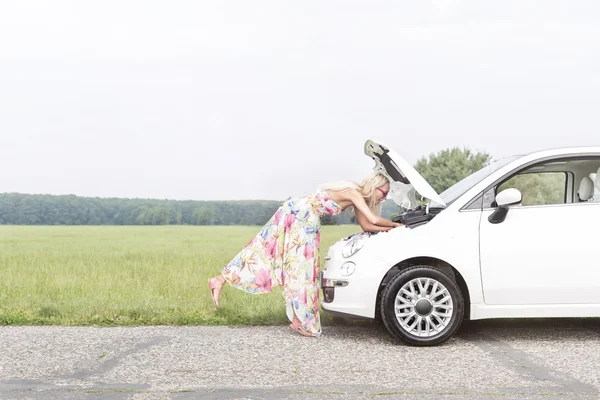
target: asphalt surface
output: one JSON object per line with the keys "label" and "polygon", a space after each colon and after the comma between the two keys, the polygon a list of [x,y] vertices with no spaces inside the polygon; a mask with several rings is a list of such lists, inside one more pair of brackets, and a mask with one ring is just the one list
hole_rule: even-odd
{"label": "asphalt surface", "polygon": [[382,326],[372,323],[344,326],[324,326],[322,338],[305,338],[284,327],[143,327],[121,328],[59,327],[0,327],[0,399],[232,399],[391,399],[395,398],[468,399],[547,399],[600,398],[600,319],[561,320],[477,321],[463,326],[457,335],[442,346],[425,348],[409,347],[395,342]]}

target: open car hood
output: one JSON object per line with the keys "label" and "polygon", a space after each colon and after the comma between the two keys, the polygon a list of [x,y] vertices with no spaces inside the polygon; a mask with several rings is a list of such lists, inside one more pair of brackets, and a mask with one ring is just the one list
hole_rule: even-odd
{"label": "open car hood", "polygon": [[376,163],[374,170],[383,174],[390,180],[390,191],[389,195],[399,207],[412,208],[416,207],[415,191],[422,196],[431,200],[443,206],[447,206],[441,198],[426,180],[409,164],[401,157],[382,143],[371,140],[366,140],[364,147],[365,154],[372,158]]}

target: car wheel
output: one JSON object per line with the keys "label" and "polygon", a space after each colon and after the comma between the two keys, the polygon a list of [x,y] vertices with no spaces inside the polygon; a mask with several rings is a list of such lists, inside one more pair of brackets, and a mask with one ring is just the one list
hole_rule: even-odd
{"label": "car wheel", "polygon": [[387,330],[396,338],[408,344],[418,346],[429,346],[441,344],[452,336],[460,326],[464,316],[464,302],[462,293],[454,280],[438,268],[423,265],[411,267],[400,271],[389,283],[383,291],[380,305],[381,317]]}

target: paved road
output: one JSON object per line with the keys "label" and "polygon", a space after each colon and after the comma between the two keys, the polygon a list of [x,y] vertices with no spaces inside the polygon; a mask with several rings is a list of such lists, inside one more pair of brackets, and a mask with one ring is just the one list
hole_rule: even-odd
{"label": "paved road", "polygon": [[326,326],[320,339],[301,337],[285,327],[145,327],[123,328],[45,327],[0,327],[0,399],[192,399],[196,398],[219,399],[327,399],[350,398],[391,399],[395,398],[468,399],[549,399],[600,398],[600,319],[566,320],[476,321],[462,328],[458,335],[445,345],[433,348],[415,348],[396,344],[381,326],[369,323],[346,326]]}

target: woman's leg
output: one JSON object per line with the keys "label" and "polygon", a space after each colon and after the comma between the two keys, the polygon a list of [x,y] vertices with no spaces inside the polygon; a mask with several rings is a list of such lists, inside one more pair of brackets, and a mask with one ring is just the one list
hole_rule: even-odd
{"label": "woman's leg", "polygon": [[305,336],[316,337],[320,336],[321,332],[320,318],[318,310],[318,299],[314,290],[310,288],[302,288],[294,293],[287,292],[283,294],[286,299],[286,314],[291,322],[290,327]]}
{"label": "woman's leg", "polygon": [[219,275],[208,279],[208,283],[211,294],[215,307],[218,308],[218,302],[220,295],[220,293],[225,282],[225,278],[221,275]]}

